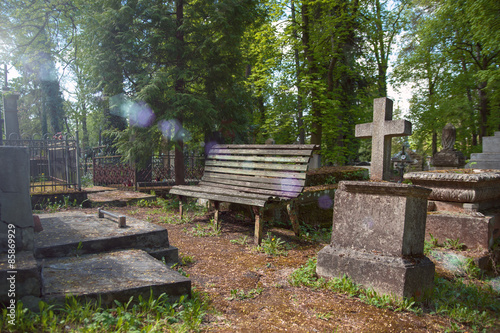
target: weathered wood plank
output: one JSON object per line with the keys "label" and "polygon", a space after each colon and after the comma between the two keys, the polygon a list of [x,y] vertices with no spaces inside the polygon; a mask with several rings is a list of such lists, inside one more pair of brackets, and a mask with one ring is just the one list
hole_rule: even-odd
{"label": "weathered wood plank", "polygon": [[212,166],[206,166],[205,171],[216,173],[227,174],[253,175],[257,176],[272,177],[285,178],[302,179],[306,179],[306,173],[280,172],[278,171],[249,170],[245,169],[240,169],[224,168]]}
{"label": "weathered wood plank", "polygon": [[307,156],[300,157],[292,156],[267,156],[245,155],[208,155],[207,160],[231,160],[259,162],[269,162],[288,163],[307,164],[310,158]]}
{"label": "weathered wood plank", "polygon": [[247,170],[254,170],[258,169],[267,170],[277,170],[286,172],[287,171],[294,171],[303,172],[307,171],[308,165],[306,164],[301,165],[299,164],[289,164],[267,163],[257,163],[249,161],[236,162],[207,160],[204,165],[206,166],[227,167],[231,168],[235,168]]}
{"label": "weathered wood plank", "polygon": [[241,185],[240,186],[234,185],[205,182],[203,181],[198,184],[202,186],[207,186],[217,188],[221,188],[234,190],[238,190],[244,192],[262,194],[274,197],[280,197],[278,198],[288,199],[297,197],[301,192],[290,192],[274,190],[262,189],[249,186],[250,187],[245,187]]}
{"label": "weathered wood plank", "polygon": [[262,189],[278,191],[286,192],[299,193],[303,192],[303,183],[302,186],[299,184],[294,186],[294,185],[277,184],[252,181],[248,181],[237,179],[226,178],[220,177],[211,177],[206,175],[202,177],[202,182],[206,182],[218,187],[218,184],[223,184],[237,186],[245,187],[249,187],[257,189]]}
{"label": "weathered wood plank", "polygon": [[[188,191],[199,193],[218,194],[230,196],[250,198],[251,199],[268,200],[271,196],[266,194],[252,193],[247,192],[239,190],[229,189],[225,188],[196,185],[195,186],[184,185],[180,186],[175,186],[175,190]],[[176,194],[174,190],[174,194]]]}
{"label": "weathered wood plank", "polygon": [[296,149],[312,150],[319,149],[319,146],[314,144],[305,144],[301,145],[297,144],[273,145],[264,145],[254,144],[256,145],[248,144],[216,144],[211,148],[221,148],[228,149],[226,148],[249,149],[285,149],[298,150]]}
{"label": "weathered wood plank", "polygon": [[213,148],[209,151],[209,155],[217,154],[234,155],[263,155],[296,156],[311,156],[313,150],[290,150],[282,149],[284,150],[248,149],[234,149],[230,148],[226,149],[217,148]]}
{"label": "weathered wood plank", "polygon": [[232,180],[253,182],[282,185],[299,186],[303,187],[305,184],[305,179],[287,178],[279,178],[259,177],[243,175],[229,174],[213,173],[206,170],[202,179],[205,179],[205,177],[217,178],[228,179]]}
{"label": "weathered wood plank", "polygon": [[253,206],[264,207],[267,201],[267,200],[252,199],[240,197],[228,196],[223,195],[200,192],[185,191],[183,190],[173,188],[170,192],[174,191],[173,195],[174,194],[205,199],[218,201],[223,202],[235,203]]}

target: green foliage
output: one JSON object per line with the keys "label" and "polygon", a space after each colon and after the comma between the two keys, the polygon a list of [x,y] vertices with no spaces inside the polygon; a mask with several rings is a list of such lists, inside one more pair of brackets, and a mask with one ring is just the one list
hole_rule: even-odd
{"label": "green foliage", "polygon": [[222,233],[221,229],[220,222],[218,226],[212,218],[208,224],[209,225],[203,225],[199,223],[189,231],[185,230],[185,231],[190,233],[194,236],[201,237],[213,237],[218,236]]}
{"label": "green foliage", "polygon": [[234,244],[245,245],[247,244],[248,236],[242,236],[237,239],[233,239],[229,241]]}
{"label": "green foliage", "polygon": [[300,228],[300,237],[305,240],[312,242],[329,243],[331,240],[331,234],[332,230],[333,229],[329,228],[312,227],[308,225],[301,225]]}
{"label": "green foliage", "polygon": [[421,2],[417,2],[410,17],[399,58],[393,77],[398,81],[413,84],[415,89],[411,102],[409,118],[413,123],[414,128],[413,143],[417,150],[431,155],[439,143],[442,129],[446,123],[453,123],[457,129],[457,138],[456,147],[467,155],[480,149],[478,138],[489,134],[498,129],[499,96],[496,92],[498,77],[499,45],[491,46],[498,37],[484,34],[484,26],[478,22],[482,20],[492,22],[498,20],[493,8],[498,8],[498,4],[488,0],[482,1],[463,0],[434,2],[430,7]]}
{"label": "green foliage", "polygon": [[439,277],[435,278],[432,297],[423,303],[410,299],[397,299],[387,295],[380,295],[370,289],[365,289],[357,285],[345,276],[341,278],[333,278],[328,281],[316,275],[316,259],[311,258],[300,268],[290,274],[289,281],[292,286],[304,286],[316,289],[321,288],[347,294],[351,297],[355,297],[370,305],[391,309],[395,311],[409,311],[418,313],[427,312],[448,317],[459,323],[467,325],[475,331],[481,331],[492,327],[497,323],[496,313],[500,307],[500,300],[497,293],[491,287],[473,283],[467,284],[459,279],[452,281]]}
{"label": "green foliage", "polygon": [[234,289],[230,290],[231,296],[226,299],[231,300],[240,300],[251,299],[255,298],[262,293],[263,289],[261,288],[254,288],[256,289],[252,289],[247,292],[246,292],[242,289]]}
{"label": "green foliage", "polygon": [[69,327],[77,331],[88,332],[147,332],[168,330],[169,331],[198,331],[206,314],[208,307],[207,299],[195,290],[189,299],[183,296],[176,302],[169,302],[167,294],[163,294],[156,298],[151,295],[147,300],[140,296],[135,300],[133,296],[125,303],[117,301],[110,307],[104,307],[95,302],[82,302],[72,297],[68,297],[63,306],[48,305],[44,301],[39,302],[40,313],[35,313],[23,307],[21,302],[17,303],[15,326],[8,324],[7,309],[3,309],[0,324],[0,331],[5,332],[63,332]]}
{"label": "green foliage", "polygon": [[257,250],[266,254],[274,256],[278,256],[281,255],[286,256],[287,254],[286,246],[285,242],[278,237],[273,236],[269,231],[266,238],[261,240],[261,245],[257,246]]}
{"label": "green foliage", "polygon": [[443,247],[447,249],[456,250],[460,251],[465,249],[466,248],[465,244],[461,243],[459,239],[449,239],[447,238],[443,243]]}

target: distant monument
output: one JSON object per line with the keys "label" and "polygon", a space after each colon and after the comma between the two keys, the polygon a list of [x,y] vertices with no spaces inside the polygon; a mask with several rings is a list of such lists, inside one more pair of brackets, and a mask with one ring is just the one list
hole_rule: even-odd
{"label": "distant monument", "polygon": [[448,123],[443,129],[442,136],[442,145],[443,149],[432,157],[431,160],[432,170],[439,170],[454,169],[463,168],[465,165],[465,157],[462,152],[458,151],[454,148],[456,137],[456,129],[452,124]]}
{"label": "distant monument", "polygon": [[[7,69],[5,65],[5,80],[3,90],[3,105],[4,115],[3,120],[4,124],[5,136],[6,140],[13,139],[20,139],[20,134],[18,116],[17,111],[17,101],[19,98],[19,94],[10,90],[8,87],[7,73]],[[2,140],[1,135],[1,129],[0,132],[0,144]],[[0,114],[0,120],[2,119]]]}
{"label": "distant monument", "polygon": [[476,169],[495,169],[500,170],[500,132],[496,131],[494,136],[486,137],[482,138],[483,153],[475,153],[471,154],[471,158],[469,162],[466,167]]}
{"label": "distant monument", "polygon": [[333,222],[331,243],[318,253],[317,266],[317,275],[327,277],[340,277],[347,275],[354,282],[373,289],[377,292],[402,297],[426,298],[432,290],[434,275],[434,264],[423,254],[427,211],[427,198],[431,190],[418,186],[385,182],[389,174],[390,156],[390,136],[411,134],[411,123],[403,120],[392,121],[392,101],[386,98],[381,98],[374,101],[374,123],[356,125],[356,137],[372,137],[372,164],[371,181],[341,181],[335,194]]}

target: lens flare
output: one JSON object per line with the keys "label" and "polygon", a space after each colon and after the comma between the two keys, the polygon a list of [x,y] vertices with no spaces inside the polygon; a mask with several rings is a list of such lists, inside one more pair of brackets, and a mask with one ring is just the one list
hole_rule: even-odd
{"label": "lens flare", "polygon": [[330,209],[333,205],[333,201],[327,194],[320,196],[318,199],[318,206],[322,209]]}

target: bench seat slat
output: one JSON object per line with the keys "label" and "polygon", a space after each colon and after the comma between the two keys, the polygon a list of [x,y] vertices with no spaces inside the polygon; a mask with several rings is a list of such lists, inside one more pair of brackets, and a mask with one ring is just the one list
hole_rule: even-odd
{"label": "bench seat slat", "polygon": [[199,185],[212,187],[213,188],[215,187],[224,189],[237,190],[242,191],[246,193],[254,193],[267,195],[271,197],[278,197],[284,199],[289,199],[297,197],[301,192],[297,192],[289,191],[290,192],[284,191],[274,190],[257,188],[252,186],[246,187],[243,185],[237,185],[223,184],[206,182],[202,181]]}
{"label": "bench seat slat", "polygon": [[192,186],[186,185],[182,185],[175,188],[184,191],[190,191],[198,193],[218,194],[239,197],[243,197],[253,199],[264,200],[268,200],[273,196],[266,194],[252,193],[246,192],[243,190],[238,190],[209,186],[198,185]]}
{"label": "bench seat slat", "polygon": [[303,164],[307,164],[309,161],[309,156],[303,156],[302,157],[296,156],[266,156],[244,155],[221,155],[216,154],[212,155],[208,155],[207,160],[231,160],[242,161],[240,160],[255,162],[271,162],[286,163]]}
{"label": "bench seat slat", "polygon": [[184,196],[193,197],[217,201],[224,202],[234,203],[247,205],[260,207],[264,207],[267,201],[263,200],[245,198],[221,195],[199,192],[196,193],[187,191],[176,190],[174,194]]}
{"label": "bench seat slat", "polygon": [[311,150],[283,150],[249,149],[228,149],[212,148],[209,153],[209,155],[217,154],[244,155],[269,155],[290,156],[311,156]]}
{"label": "bench seat slat", "polygon": [[273,190],[275,191],[297,193],[301,193],[303,189],[303,186],[299,185],[294,186],[294,185],[277,184],[243,180],[224,177],[215,177],[205,176],[202,178],[202,182],[213,184],[213,186],[217,186],[221,184],[254,188],[259,189]]}
{"label": "bench seat slat", "polygon": [[307,171],[308,165],[306,164],[301,165],[299,164],[290,164],[268,163],[257,163],[249,161],[236,162],[222,161],[206,160],[205,166],[225,167],[242,169],[247,170],[269,170],[290,171],[296,171],[303,172]]}
{"label": "bench seat slat", "polygon": [[299,186],[303,187],[305,184],[305,179],[285,178],[279,178],[259,177],[243,175],[229,174],[214,173],[210,172],[205,172],[205,173],[202,179],[203,180],[207,179],[208,177],[213,178],[218,178],[242,181],[271,184],[284,185]]}
{"label": "bench seat slat", "polygon": [[211,166],[207,166],[204,170],[213,173],[229,174],[250,175],[269,177],[289,178],[296,179],[306,179],[306,173],[295,172],[272,171],[256,170],[252,170],[232,168],[226,168]]}

